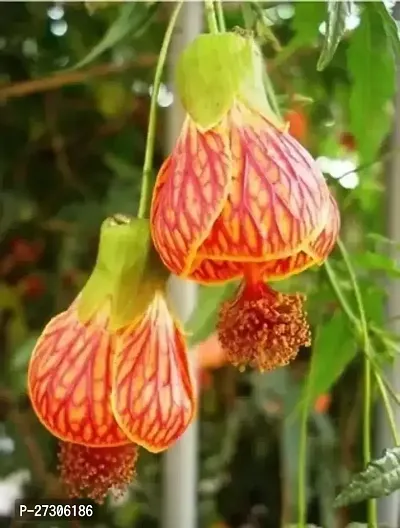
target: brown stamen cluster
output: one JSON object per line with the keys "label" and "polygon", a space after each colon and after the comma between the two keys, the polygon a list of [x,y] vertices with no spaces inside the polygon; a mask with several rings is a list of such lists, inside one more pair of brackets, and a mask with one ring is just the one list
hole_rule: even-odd
{"label": "brown stamen cluster", "polygon": [[77,444],[60,442],[59,463],[60,473],[68,494],[72,498],[89,498],[99,503],[103,502],[110,489],[117,495],[122,494],[132,480],[135,474],[135,469],[138,453],[137,445],[131,444],[114,447],[93,448]]}
{"label": "brown stamen cluster", "polygon": [[299,294],[288,295],[273,291],[267,285],[259,284],[257,289],[250,286],[245,286],[236,299],[224,303],[221,308],[217,325],[219,340],[231,363],[243,370],[247,365],[257,368],[261,371],[268,371],[287,364],[296,357],[300,347],[311,345],[311,332],[303,310],[304,296]]}

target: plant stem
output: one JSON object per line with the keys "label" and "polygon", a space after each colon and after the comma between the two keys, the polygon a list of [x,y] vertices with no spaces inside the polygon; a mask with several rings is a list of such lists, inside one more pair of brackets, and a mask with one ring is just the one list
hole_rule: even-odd
{"label": "plant stem", "polygon": [[308,404],[304,404],[302,410],[300,428],[300,436],[298,460],[298,485],[297,504],[298,511],[297,513],[298,519],[297,528],[304,528],[307,521],[307,507],[306,486],[306,482],[307,474],[306,476],[307,452],[307,436],[308,414]]}
{"label": "plant stem", "polygon": [[263,82],[266,93],[267,94],[267,98],[274,112],[278,117],[282,118],[282,115],[279,107],[274,89],[269,76],[268,72],[265,70],[263,74]]}
{"label": "plant stem", "polygon": [[215,0],[217,18],[220,32],[224,32],[226,31],[226,27],[224,14],[223,9],[223,0]]}
{"label": "plant stem", "polygon": [[324,266],[326,272],[330,283],[333,290],[336,295],[339,302],[343,310],[351,322],[358,328],[360,327],[360,323],[358,319],[354,314],[340,286],[339,285],[335,274],[328,259],[325,261]]}
{"label": "plant stem", "polygon": [[243,19],[245,28],[250,31],[253,31],[254,23],[254,15],[252,10],[249,4],[245,2],[243,3],[242,1],[241,6],[242,15]]}
{"label": "plant stem", "polygon": [[298,461],[298,497],[297,495],[298,520],[297,524],[298,528],[305,528],[307,521],[307,498],[306,494],[307,484],[307,450],[308,428],[308,420],[311,395],[312,377],[314,369],[313,366],[313,358],[311,358],[310,366],[307,378],[305,401],[304,401],[301,415],[299,448]]}
{"label": "plant stem", "polygon": [[394,442],[397,447],[400,443],[400,440],[397,429],[392,407],[388,397],[388,393],[384,383],[381,376],[378,371],[374,368],[374,373],[377,384],[380,391],[389,423]]}
{"label": "plant stem", "polygon": [[215,34],[219,32],[218,28],[217,19],[214,6],[213,0],[204,0],[205,4],[205,8],[207,19],[209,32]]}
{"label": "plant stem", "polygon": [[[371,387],[372,383],[371,376],[371,364],[369,360],[371,349],[366,316],[361,293],[351,261],[346,249],[340,238],[337,243],[347,269],[357,303],[360,316],[360,326],[363,342],[363,347],[366,353],[364,359],[364,394],[363,425],[363,446],[364,462],[366,466],[371,461],[371,410],[372,392]],[[377,513],[375,500],[368,500],[368,525],[372,528],[377,527]]]}
{"label": "plant stem", "polygon": [[167,28],[165,33],[156,68],[150,106],[146,145],[144,159],[142,180],[140,200],[138,212],[138,218],[143,218],[147,216],[151,198],[151,193],[150,191],[153,168],[154,149],[156,136],[157,102],[162,76],[163,70],[166,60],[169,46],[177,19],[184,0],[180,0],[176,5],[173,11]]}
{"label": "plant stem", "polygon": [[[388,392],[397,403],[400,404],[399,398],[387,380],[380,373],[377,365],[375,364],[372,353],[368,355],[368,351],[364,350],[364,353],[367,359],[372,366],[374,375],[382,398],[394,441],[396,445],[399,445],[400,441],[396,426],[392,408],[388,396]],[[360,327],[360,322],[353,312],[344,294],[339,285],[335,274],[330,264],[329,260],[327,260],[324,265],[329,281],[340,303],[343,310],[351,322],[358,330]],[[373,352],[373,350],[370,342],[370,351]]]}
{"label": "plant stem", "polygon": [[[388,392],[398,405],[400,405],[400,399],[390,384],[380,372],[373,358],[373,349],[370,342],[371,355],[368,355],[368,352],[364,350],[365,355],[372,366],[373,372],[382,398],[394,441],[396,445],[399,445],[400,441],[396,426],[392,408],[388,396]],[[358,319],[354,314],[344,294],[339,285],[335,274],[328,260],[327,260],[324,265],[329,281],[335,293],[344,312],[358,330],[360,326],[360,323]]]}
{"label": "plant stem", "polygon": [[[266,70],[263,73],[263,82],[268,101],[270,104],[273,111],[277,116],[281,118],[281,114],[275,93],[270,79],[268,74]],[[255,22],[254,13],[251,7],[251,5],[245,2],[241,4],[242,15],[243,17],[245,28],[252,32],[254,23]]]}

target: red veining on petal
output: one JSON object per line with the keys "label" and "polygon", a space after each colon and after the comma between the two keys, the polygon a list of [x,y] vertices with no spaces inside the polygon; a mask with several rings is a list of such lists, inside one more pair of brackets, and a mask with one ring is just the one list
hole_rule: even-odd
{"label": "red veining on petal", "polygon": [[151,212],[152,235],[155,246],[167,268],[177,275],[186,275],[190,269],[198,247],[207,235],[214,221],[220,213],[231,183],[231,159],[229,149],[229,139],[226,124],[222,124],[212,130],[202,133],[197,130],[195,125],[188,117],[174,149],[161,168],[154,188]]}
{"label": "red veining on petal", "polygon": [[77,444],[61,442],[59,456],[59,467],[62,479],[68,495],[72,498],[89,498],[99,503],[103,502],[108,492],[112,491],[117,496],[125,492],[135,475],[135,468],[138,455],[138,446],[131,444],[115,447],[93,448]]}
{"label": "red veining on petal", "polygon": [[188,362],[186,345],[183,334],[172,319],[165,301],[161,294],[157,293],[152,303],[143,317],[135,326],[126,330],[118,339],[118,345],[114,366],[112,403],[115,416],[120,426],[131,440],[152,452],[158,452],[166,449],[180,437],[192,420],[195,410],[195,396]]}
{"label": "red veining on petal", "polygon": [[262,371],[274,369],[285,365],[295,358],[300,347],[310,345],[310,331],[303,308],[304,297],[298,294],[286,295],[275,291],[265,284],[256,280],[259,270],[250,281],[242,284],[235,298],[222,304],[217,325],[220,343],[230,362],[242,369],[247,365],[257,368]]}
{"label": "red veining on petal", "polygon": [[230,144],[233,162],[233,182],[226,203],[211,232],[198,251],[198,258],[260,261],[270,258],[282,258],[290,255],[315,236],[321,229],[327,217],[329,200],[329,191],[324,178],[315,162],[303,147],[288,134],[278,130],[261,115],[239,104],[230,111],[229,122],[231,127]]}
{"label": "red veining on petal", "polygon": [[30,363],[28,375],[29,393],[33,407],[39,419],[52,434],[61,439],[92,446],[108,446],[126,444],[128,440],[113,418],[110,401],[111,387],[111,364],[113,351],[112,340],[106,329],[106,319],[103,313],[83,325],[78,318],[75,303],[70,309],[53,318],[45,328],[35,347]]}
{"label": "red veining on petal", "polygon": [[234,280],[240,278],[243,274],[243,264],[240,262],[210,260],[208,259],[195,259],[190,273],[189,278],[201,284],[216,284]]}
{"label": "red veining on petal", "polygon": [[278,259],[264,263],[262,275],[265,281],[284,279],[301,272],[314,265],[321,265],[328,256],[336,244],[340,228],[340,217],[338,208],[334,198],[330,195],[330,204],[329,213],[325,227],[315,240],[308,245],[305,249],[290,257],[283,259]]}
{"label": "red veining on petal", "polygon": [[328,217],[323,230],[315,240],[309,244],[307,252],[313,256],[315,261],[322,263],[329,255],[333,249],[338,239],[340,228],[340,213],[335,198],[330,194],[330,200]]}

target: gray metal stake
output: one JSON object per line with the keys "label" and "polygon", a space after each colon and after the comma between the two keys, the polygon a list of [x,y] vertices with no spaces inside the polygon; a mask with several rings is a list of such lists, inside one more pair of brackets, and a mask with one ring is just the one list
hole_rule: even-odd
{"label": "gray metal stake", "polygon": [[[196,420],[187,430],[175,446],[167,451],[163,458],[163,467],[162,528],[195,528],[197,524],[197,486],[198,474],[197,470],[198,458],[198,424]],[[169,67],[170,71],[170,88],[173,88],[173,82],[174,68],[177,58],[184,47],[190,42],[202,31],[203,15],[203,2],[188,2],[183,5],[174,35],[171,43]],[[197,298],[197,285],[171,276],[170,283],[170,297],[177,315],[184,323],[188,320],[196,304]],[[166,132],[166,151],[170,152],[179,133],[185,115],[175,93],[175,100],[167,115]],[[192,362],[192,367],[195,374],[196,369],[194,356]],[[196,374],[193,379],[198,379]]]}

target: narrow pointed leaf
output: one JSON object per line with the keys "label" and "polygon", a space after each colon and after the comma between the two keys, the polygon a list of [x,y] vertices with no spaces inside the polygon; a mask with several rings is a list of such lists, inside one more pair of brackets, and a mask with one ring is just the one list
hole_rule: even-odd
{"label": "narrow pointed leaf", "polygon": [[318,61],[317,68],[318,71],[322,71],[332,59],[337,48],[346,30],[346,19],[351,11],[351,2],[347,1],[328,0],[328,15],[326,32],[322,50]]}
{"label": "narrow pointed leaf", "polygon": [[144,6],[139,2],[130,2],[122,6],[119,15],[109,28],[99,43],[80,61],[71,69],[78,69],[91,63],[106,51],[111,49],[123,40],[128,36],[132,37],[139,32],[142,32],[147,26],[158,8],[158,4],[154,4],[150,6]]}
{"label": "narrow pointed leaf", "polygon": [[385,450],[382,457],[369,463],[364,471],[354,475],[349,483],[337,497],[334,502],[334,507],[340,507],[370,499],[386,496],[392,493],[400,488],[400,446],[394,448]]}

